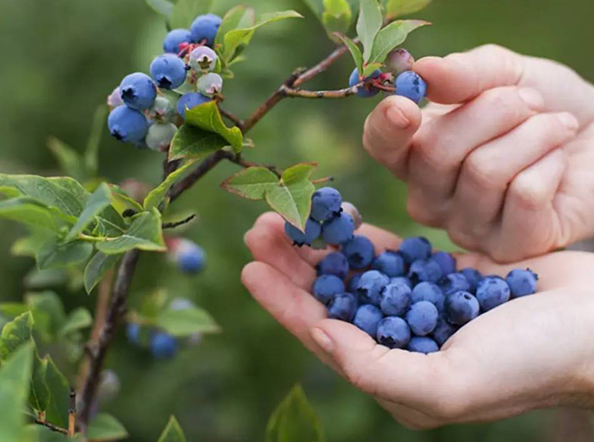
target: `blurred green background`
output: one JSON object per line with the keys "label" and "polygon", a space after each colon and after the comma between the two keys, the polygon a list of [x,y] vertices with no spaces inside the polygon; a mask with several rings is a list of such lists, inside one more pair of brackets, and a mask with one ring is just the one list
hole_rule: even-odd
{"label": "blurred green background", "polygon": [[[210,262],[206,273],[196,279],[183,279],[160,257],[144,257],[133,288],[133,305],[154,287],[166,287],[175,295],[190,297],[212,313],[225,330],[170,362],[157,362],[127,344],[121,333],[107,364],[122,378],[122,393],[105,409],[120,418],[137,442],[154,441],[171,413],[177,415],[190,441],[261,441],[269,414],[294,383],[301,382],[325,426],[329,441],[394,440],[403,442],[454,441],[543,441],[552,435],[551,412],[538,412],[499,423],[457,426],[426,432],[411,432],[393,421],[374,401],[354,390],[320,363],[255,304],[239,282],[240,269],[251,259],[241,239],[265,205],[247,202],[224,192],[217,185],[237,168],[225,163],[179,201],[179,210],[196,210],[202,218],[186,234],[205,247]],[[0,172],[57,174],[54,163],[45,145],[51,134],[83,150],[95,109],[126,74],[139,70],[147,71],[152,58],[159,54],[165,30],[163,21],[140,0],[18,0],[0,0],[0,110]],[[345,197],[358,206],[368,221],[404,235],[423,232],[443,248],[452,248],[444,234],[415,226],[405,212],[405,187],[367,157],[361,148],[362,122],[377,101],[350,100],[338,102],[285,100],[250,134],[258,147],[245,155],[252,160],[285,166],[301,161],[319,161],[319,177],[331,174]],[[435,0],[433,6],[417,15],[435,24],[412,35],[406,47],[416,56],[441,55],[493,42],[523,53],[556,59],[574,68],[585,77],[594,81],[594,58],[584,55],[585,42],[593,42],[594,32],[584,18],[594,16],[594,2],[588,0]],[[303,12],[307,20],[278,23],[258,33],[247,53],[249,60],[236,68],[237,79],[227,82],[225,107],[245,117],[296,67],[313,65],[333,48],[314,16],[297,0],[245,1],[262,12],[292,8]],[[137,150],[105,137],[101,152],[101,173],[114,183],[131,176],[156,185],[160,179],[162,158],[156,153]],[[23,232],[13,223],[1,222],[0,251],[1,302],[22,297],[24,276],[32,269],[32,260],[9,257],[10,244]],[[346,57],[309,87],[343,88],[353,63]],[[69,308],[82,303],[92,309],[96,298],[61,288],[60,292]],[[222,13],[238,1],[217,0],[215,12]]]}

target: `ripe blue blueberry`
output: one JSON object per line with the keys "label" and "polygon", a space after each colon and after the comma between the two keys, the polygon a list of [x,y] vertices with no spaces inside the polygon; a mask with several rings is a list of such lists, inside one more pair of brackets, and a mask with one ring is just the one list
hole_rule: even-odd
{"label": "ripe blue blueberry", "polygon": [[206,263],[206,256],[204,251],[201,247],[189,240],[181,240],[175,253],[177,262],[182,272],[189,274],[196,274],[204,270]]}
{"label": "ripe blue blueberry", "polygon": [[201,46],[192,50],[189,56],[189,62],[192,68],[193,68],[198,72],[206,73],[207,72],[213,71],[216,67],[218,57],[216,53],[210,48],[206,46]]}
{"label": "ripe blue blueberry", "polygon": [[512,270],[507,276],[506,280],[510,287],[512,296],[515,297],[520,297],[530,295],[536,293],[537,287],[538,275],[529,269],[521,270],[523,269]]}
{"label": "ripe blue blueberry", "polygon": [[180,45],[184,43],[190,43],[192,39],[190,31],[186,29],[174,29],[167,34],[165,38],[163,48],[166,53],[173,53],[177,54],[181,51]]}
{"label": "ripe blue blueberry", "polygon": [[476,318],[479,314],[480,307],[477,299],[472,294],[463,291],[459,291],[446,296],[445,307],[445,312],[447,320],[454,325],[463,325]]}
{"label": "ripe blue blueberry", "polygon": [[439,281],[439,285],[444,294],[447,295],[459,291],[466,291],[471,292],[471,285],[465,276],[461,273],[452,273],[445,276]]}
{"label": "ripe blue blueberry", "polygon": [[400,277],[405,275],[406,271],[406,265],[402,256],[394,251],[386,251],[378,256],[374,261],[372,265],[372,268],[381,272],[391,277]]}
{"label": "ripe blue blueberry", "polygon": [[173,123],[154,123],[149,127],[145,142],[149,149],[157,151],[164,151],[169,147],[178,129]]}
{"label": "ripe blue blueberry", "polygon": [[215,73],[210,73],[205,75],[204,75],[198,79],[197,86],[198,91],[204,95],[209,97],[213,97],[221,93],[223,86],[223,80],[221,76]]}
{"label": "ripe blue blueberry", "polygon": [[161,332],[157,332],[151,337],[150,346],[151,351],[154,357],[158,359],[168,359],[172,358],[175,354],[177,350],[178,344],[176,339],[172,336],[166,333]]}
{"label": "ripe blue blueberry", "polygon": [[398,284],[402,283],[406,285],[412,290],[414,286],[412,282],[408,277],[401,276],[399,277],[394,277],[390,279],[390,284]]}
{"label": "ripe blue blueberry", "polygon": [[360,235],[355,235],[351,240],[343,244],[342,249],[343,254],[347,257],[351,269],[364,269],[370,265],[374,257],[374,247],[372,242],[367,237]]}
{"label": "ripe blue blueberry", "polygon": [[150,66],[150,71],[151,75],[159,87],[165,89],[175,89],[181,86],[186,79],[187,72],[185,64],[181,58],[173,54],[163,54],[154,59]]}
{"label": "ripe blue blueberry", "polygon": [[323,304],[328,305],[335,295],[345,293],[345,285],[342,279],[334,275],[321,275],[315,280],[312,291],[315,298]]}
{"label": "ripe blue blueberry", "polygon": [[303,232],[289,222],[285,222],[285,228],[284,226],[285,233],[288,238],[293,241],[294,245],[300,246],[306,245],[310,246],[314,240],[315,240],[320,236],[321,232],[321,227],[320,223],[310,218],[306,223],[305,232]]}
{"label": "ripe blue blueberry", "polygon": [[344,280],[347,276],[349,272],[349,266],[347,258],[343,254],[339,252],[334,252],[329,254],[323,259],[319,263],[316,267],[319,275],[328,274],[337,276]]}
{"label": "ripe blue blueberry", "polygon": [[400,48],[390,52],[386,61],[386,64],[389,69],[396,74],[399,74],[403,72],[412,70],[415,61],[413,56],[406,49]]}
{"label": "ripe blue blueberry", "polygon": [[134,73],[125,77],[119,86],[121,97],[125,104],[129,107],[136,110],[142,111],[149,108],[155,100],[157,94],[156,87],[153,81],[148,75],[141,73]]}
{"label": "ripe blue blueberry", "polygon": [[349,241],[353,238],[354,230],[354,222],[352,217],[345,213],[341,213],[330,220],[323,223],[322,228],[322,238],[327,244],[334,245],[338,245]]}
{"label": "ripe blue blueberry", "polygon": [[199,15],[191,25],[191,34],[192,40],[196,43],[200,43],[205,40],[207,45],[212,47],[219,28],[222,22],[222,18],[214,14]]}
{"label": "ripe blue blueberry", "polygon": [[482,311],[485,312],[494,308],[508,301],[510,298],[511,293],[510,288],[506,281],[499,277],[485,277],[479,282],[476,293],[476,297],[478,300]]}
{"label": "ripe blue blueberry", "polygon": [[367,333],[375,339],[377,333],[377,329],[379,322],[383,319],[383,315],[381,310],[377,307],[373,305],[367,304],[359,307],[357,311],[353,320],[353,324],[359,328]]}
{"label": "ripe blue blueberry", "polygon": [[378,343],[392,349],[397,348],[401,349],[406,348],[411,338],[410,328],[406,322],[401,317],[386,317],[378,324],[376,337]]}
{"label": "ripe blue blueberry", "polygon": [[385,275],[375,270],[371,270],[362,274],[358,282],[356,292],[362,304],[371,304],[376,306],[380,306],[380,296],[385,287],[389,284],[390,279]]}
{"label": "ripe blue blueberry", "polygon": [[186,109],[192,109],[202,104],[212,101],[212,99],[203,95],[199,93],[186,93],[179,98],[177,105],[177,111],[180,116],[185,119],[185,115]]}
{"label": "ripe blue blueberry", "polygon": [[431,251],[432,247],[430,242],[426,238],[422,237],[412,237],[404,240],[401,244],[399,250],[400,255],[403,257],[406,263],[411,264],[415,261],[418,260],[428,259],[431,255]]}
{"label": "ripe blue blueberry", "polygon": [[428,282],[437,283],[443,276],[441,268],[437,262],[431,259],[424,259],[413,262],[410,268],[408,276],[414,283],[424,282]]}
{"label": "ripe blue blueberry", "polygon": [[440,266],[442,270],[443,275],[448,275],[448,274],[456,272],[456,259],[449,253],[440,251],[433,254],[432,259],[437,262]]}
{"label": "ripe blue blueberry", "polygon": [[422,301],[427,301],[435,305],[439,312],[443,311],[444,307],[445,297],[443,292],[436,284],[428,282],[422,282],[416,285],[412,291],[412,304]]}
{"label": "ripe blue blueberry", "polygon": [[140,342],[140,327],[138,323],[135,323],[131,322],[127,324],[126,329],[126,336],[129,342],[133,344],[138,345]]}
{"label": "ripe blue blueberry", "polygon": [[375,88],[372,84],[368,83],[368,80],[375,79],[379,77],[382,73],[379,69],[375,71],[368,77],[364,79],[360,78],[357,68],[355,68],[350,76],[349,81],[349,87],[352,87],[364,81],[367,82],[359,87],[357,92],[357,96],[364,98],[368,98],[373,97],[379,93],[381,89]]}
{"label": "ripe blue blueberry", "polygon": [[356,230],[361,227],[362,223],[363,223],[363,219],[360,213],[356,207],[352,204],[348,202],[344,202],[341,204],[341,208],[343,212],[349,214],[353,218],[355,225],[355,230]]}
{"label": "ripe blue blueberry", "polygon": [[329,220],[341,212],[342,199],[340,194],[336,189],[329,187],[324,187],[315,191],[312,197],[311,217],[321,222],[327,221]]}
{"label": "ripe blue blueberry", "polygon": [[412,332],[418,336],[425,336],[430,334],[435,328],[437,324],[439,314],[435,305],[427,301],[421,301],[412,305],[410,309],[406,314],[406,320]]}
{"label": "ripe blue blueberry", "polygon": [[405,283],[398,283],[394,284],[390,283],[383,290],[380,295],[380,306],[383,313],[387,316],[403,316],[409,309],[412,303],[412,293],[410,288]]}
{"label": "ripe blue blueberry", "polygon": [[437,352],[439,349],[439,347],[435,340],[428,337],[420,337],[416,336],[412,337],[408,345],[408,350],[412,352],[427,354]]}
{"label": "ripe blue blueberry", "polygon": [[397,76],[395,84],[396,88],[395,94],[399,96],[403,96],[419,104],[426,95],[427,90],[427,86],[424,80],[416,73],[412,71],[406,71]]}
{"label": "ripe blue blueberry", "polygon": [[440,316],[438,320],[437,324],[432,334],[433,338],[438,344],[440,347],[457,331],[457,327],[449,323],[444,317]]}
{"label": "ripe blue blueberry", "polygon": [[116,138],[117,140],[125,142],[139,142],[143,141],[148,131],[149,126],[145,115],[124,105],[122,105],[114,109],[110,114],[108,118],[108,127],[112,136]]}
{"label": "ripe blue blueberry", "polygon": [[484,276],[477,270],[473,268],[465,268],[460,271],[466,278],[470,285],[470,292],[475,293],[479,282]]}
{"label": "ripe blue blueberry", "polygon": [[361,274],[354,274],[349,280],[347,290],[348,288],[348,292],[355,293],[357,288],[357,285],[361,277]]}
{"label": "ripe blue blueberry", "polygon": [[351,322],[358,308],[358,303],[356,297],[349,293],[345,293],[334,296],[327,307],[328,317],[332,319],[339,319],[347,322]]}

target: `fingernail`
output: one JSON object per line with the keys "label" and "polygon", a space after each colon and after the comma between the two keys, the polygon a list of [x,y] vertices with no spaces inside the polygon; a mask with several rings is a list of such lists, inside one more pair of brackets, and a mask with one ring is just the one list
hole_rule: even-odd
{"label": "fingernail", "polygon": [[311,335],[315,342],[326,352],[330,354],[333,352],[334,346],[332,341],[325,332],[318,328],[312,328]]}
{"label": "fingernail", "polygon": [[559,113],[558,117],[562,124],[568,129],[572,131],[576,131],[579,127],[579,123],[577,119],[572,114],[568,113]]}
{"label": "fingernail", "polygon": [[407,118],[399,107],[394,105],[389,107],[386,112],[386,117],[391,124],[397,128],[402,130],[407,128],[410,124],[409,118]]}
{"label": "fingernail", "polygon": [[544,100],[541,94],[536,90],[532,88],[521,88],[518,92],[520,97],[526,104],[530,108],[534,110],[538,110],[544,107]]}

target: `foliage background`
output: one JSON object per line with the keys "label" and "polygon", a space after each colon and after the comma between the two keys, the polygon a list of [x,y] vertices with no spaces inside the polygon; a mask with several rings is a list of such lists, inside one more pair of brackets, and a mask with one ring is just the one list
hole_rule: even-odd
{"label": "foliage background", "polygon": [[[256,305],[239,283],[239,271],[250,258],[241,238],[265,206],[238,199],[217,187],[236,168],[225,163],[180,200],[181,207],[200,212],[201,220],[187,233],[207,250],[209,262],[208,272],[194,280],[183,279],[159,257],[144,257],[133,290],[133,303],[154,286],[165,287],[178,296],[188,296],[210,311],[224,328],[223,334],[206,339],[200,346],[184,352],[172,362],[157,362],[127,345],[122,333],[107,364],[122,378],[122,393],[105,409],[120,418],[137,442],[154,441],[171,413],[177,415],[189,439],[221,442],[261,440],[268,415],[295,382],[301,382],[320,416],[330,441],[395,440],[405,442],[472,441],[544,441],[551,430],[551,412],[539,412],[493,424],[456,426],[428,432],[412,432],[395,423],[372,400],[352,389],[315,359]],[[140,0],[104,0],[97,2],[74,0],[0,0],[0,98],[0,172],[58,174],[45,142],[51,134],[80,149],[84,148],[94,109],[128,72],[148,69],[149,63],[159,52],[165,29],[162,20]],[[444,234],[414,225],[405,212],[405,187],[368,158],[361,148],[362,122],[376,102],[351,99],[347,102],[289,101],[282,103],[250,135],[258,145],[248,158],[284,166],[300,161],[319,161],[319,176],[333,175],[344,196],[359,207],[368,221],[404,235],[424,233],[444,248],[452,248]],[[417,15],[436,24],[411,36],[406,46],[417,56],[442,55],[487,43],[497,43],[526,54],[553,58],[574,68],[590,81],[594,81],[594,58],[583,55],[584,42],[592,41],[594,33],[584,18],[594,16],[594,3],[588,0],[435,0],[431,7]],[[258,34],[248,51],[249,61],[237,67],[237,80],[226,82],[226,107],[245,117],[296,67],[311,65],[330,52],[332,46],[318,22],[298,0],[245,1],[262,12],[292,8],[303,12],[308,20],[277,23]],[[106,137],[101,150],[101,172],[113,182],[134,176],[155,185],[160,179],[161,158],[152,152],[136,150]],[[24,279],[34,262],[9,256],[9,246],[21,232],[15,224],[2,221],[0,225],[0,301],[21,299]],[[353,63],[346,57],[326,75],[312,83],[311,87],[343,88]],[[82,303],[92,308],[96,298],[59,289],[69,309]],[[218,0],[215,11],[221,13],[238,1]]]}

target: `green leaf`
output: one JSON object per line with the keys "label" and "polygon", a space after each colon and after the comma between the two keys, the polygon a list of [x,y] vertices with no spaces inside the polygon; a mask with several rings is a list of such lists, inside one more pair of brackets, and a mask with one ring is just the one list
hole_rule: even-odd
{"label": "green leaf", "polygon": [[143,212],[143,206],[139,203],[133,199],[120,187],[116,185],[111,184],[109,185],[112,195],[112,206],[116,209],[118,213],[122,214],[125,210],[132,210],[136,212]]}
{"label": "green leaf", "polygon": [[186,124],[192,126],[197,127],[203,130],[216,133],[223,137],[232,147],[236,153],[241,152],[243,145],[243,135],[241,131],[238,127],[229,128],[224,123],[217,104],[214,100],[198,106],[192,109],[186,110]]}
{"label": "green leaf", "polygon": [[5,324],[0,335],[0,361],[4,361],[22,345],[30,341],[32,336],[32,331],[34,322],[33,317],[30,311],[29,311],[22,314],[9,323]]}
{"label": "green leaf", "polygon": [[[15,221],[26,225],[33,228],[39,228],[58,233],[62,226],[68,223],[63,219],[58,211],[49,207],[32,198],[26,197],[19,197],[6,200],[0,202],[0,217]],[[73,223],[76,219],[72,218],[69,220]]]}
{"label": "green leaf", "polygon": [[148,5],[156,12],[168,18],[170,17],[172,12],[175,5],[171,2],[167,0],[145,0]]}
{"label": "green leaf", "polygon": [[356,66],[359,73],[363,72],[363,56],[358,46],[348,37],[341,34],[335,34],[335,36],[339,38],[346,46],[351,54]]}
{"label": "green leaf", "polygon": [[92,123],[91,130],[84,155],[84,162],[87,173],[87,179],[97,175],[99,166],[98,161],[99,150],[102,137],[109,108],[104,103],[96,109]]}
{"label": "green leaf", "polygon": [[335,32],[344,33],[348,30],[352,22],[352,11],[349,3],[345,0],[323,0],[324,11],[322,17],[322,22],[327,31],[331,34]]}
{"label": "green leaf", "polygon": [[179,181],[184,175],[198,160],[194,159],[189,161],[175,171],[169,174],[162,183],[148,194],[144,201],[144,209],[149,211],[154,208],[158,208],[160,204],[164,199],[169,189]]}
{"label": "green leaf", "polygon": [[384,63],[389,53],[398,46],[405,42],[409,33],[423,26],[431,24],[429,22],[418,20],[403,20],[399,21],[395,21],[382,29],[378,34],[375,41],[370,59],[370,63]]}
{"label": "green leaf", "polygon": [[28,293],[24,296],[27,305],[33,309],[34,320],[36,328],[38,328],[41,321],[38,317],[40,312],[47,317],[47,327],[50,335],[54,337],[56,336],[66,320],[66,315],[62,301],[56,293],[51,291],[46,291],[39,293]]}
{"label": "green leaf", "polygon": [[37,355],[34,359],[33,370],[31,381],[30,395],[29,402],[33,409],[38,412],[40,411],[44,412],[49,407],[51,399],[51,392],[46,382],[47,366],[47,360],[42,360]]}
{"label": "green leaf", "polygon": [[149,251],[157,251],[162,252],[167,250],[163,239],[161,221],[161,215],[158,210],[154,209],[152,211],[142,212],[133,217],[129,230],[123,235],[114,239],[109,239],[103,242],[97,243],[98,250],[108,255],[118,255],[133,249]]}
{"label": "green leaf", "polygon": [[47,240],[51,238],[52,234],[44,230],[34,229],[30,235],[16,240],[12,245],[10,251],[13,256],[34,258],[37,252]]}
{"label": "green leaf", "polygon": [[255,18],[254,9],[251,7],[243,5],[237,5],[229,10],[224,17],[215,39],[215,45],[219,45],[224,43],[224,37],[228,32],[237,28],[244,28],[253,26],[255,22]]}
{"label": "green leaf", "polygon": [[381,68],[382,64],[380,63],[370,63],[365,66],[365,67],[362,74],[363,78],[367,78],[373,74],[377,69]]}
{"label": "green leaf", "polygon": [[24,412],[30,388],[30,380],[32,371],[33,353],[33,344],[28,344],[17,351],[4,363],[0,372],[0,411],[0,426],[2,437],[2,442],[27,442],[31,441],[25,429],[25,416]]}
{"label": "green leaf", "polygon": [[121,255],[108,255],[98,252],[93,257],[86,266],[84,274],[84,283],[85,289],[89,295],[94,288],[103,278],[108,271],[114,267],[121,258]]}
{"label": "green leaf", "polygon": [[193,335],[197,333],[215,333],[220,331],[220,328],[209,313],[202,309],[196,307],[180,310],[167,309],[157,316],[156,325],[164,330],[171,335],[179,337],[184,337]]}
{"label": "green leaf", "polygon": [[275,174],[265,167],[249,167],[238,172],[227,179],[222,185],[224,189],[232,193],[247,199],[256,200],[264,199],[267,191],[273,187],[278,186],[279,179]]}
{"label": "green leaf", "polygon": [[169,161],[188,158],[197,159],[202,159],[210,155],[228,145],[228,143],[223,137],[218,134],[210,132],[184,123],[176,133],[172,141],[169,153]]}
{"label": "green leaf", "polygon": [[317,164],[313,163],[302,163],[295,165],[288,168],[282,173],[281,179],[283,184],[287,186],[292,185],[301,181],[305,180],[309,180],[312,174],[317,166]]}
{"label": "green leaf", "polygon": [[271,417],[268,423],[266,433],[266,442],[323,442],[325,438],[315,412],[309,403],[301,386],[296,386],[280,404]]}
{"label": "green leaf", "polygon": [[61,171],[79,181],[85,180],[87,176],[86,170],[81,155],[74,149],[60,140],[54,137],[50,137],[47,144],[48,148],[56,160]]}
{"label": "green leaf", "polygon": [[186,442],[186,439],[184,433],[175,417],[171,416],[169,421],[165,429],[159,438],[157,442]]}
{"label": "green leaf", "polygon": [[128,433],[122,424],[114,417],[108,414],[102,413],[96,416],[91,422],[88,431],[88,439],[96,441],[107,441],[123,439],[128,437]]}
{"label": "green leaf", "polygon": [[432,0],[388,0],[386,7],[386,15],[389,20],[405,15],[411,14],[419,11],[425,8],[430,4]]}
{"label": "green leaf", "polygon": [[48,355],[41,360],[45,360],[47,364],[46,377],[46,383],[51,393],[51,400],[46,411],[46,417],[48,421],[63,428],[68,428],[68,414],[70,398],[70,387],[67,380],[57,367],[51,357]]}
{"label": "green leaf", "polygon": [[178,28],[184,28],[189,29],[196,16],[208,13],[212,6],[213,0],[178,0],[171,13],[169,21],[170,25],[173,29]]}
{"label": "green leaf", "polygon": [[38,252],[36,256],[37,265],[40,270],[55,268],[69,267],[83,262],[89,259],[93,251],[93,245],[87,242],[81,241],[75,241],[64,244],[61,244],[54,238],[45,243]]}
{"label": "green leaf", "polygon": [[91,326],[93,321],[92,317],[90,313],[87,309],[81,307],[72,311],[68,317],[63,324],[59,332],[59,337],[64,337],[70,334]]}
{"label": "green leaf", "polygon": [[365,63],[369,60],[376,36],[382,27],[382,20],[383,22],[381,7],[377,0],[360,0],[360,13],[356,28],[358,36],[364,48],[363,56]]}
{"label": "green leaf", "polygon": [[64,241],[71,241],[77,238],[79,234],[83,232],[94,220],[99,214],[111,204],[111,193],[107,184],[102,183],[89,198],[83,211],[79,217],[76,224],[72,228],[66,237]]}

